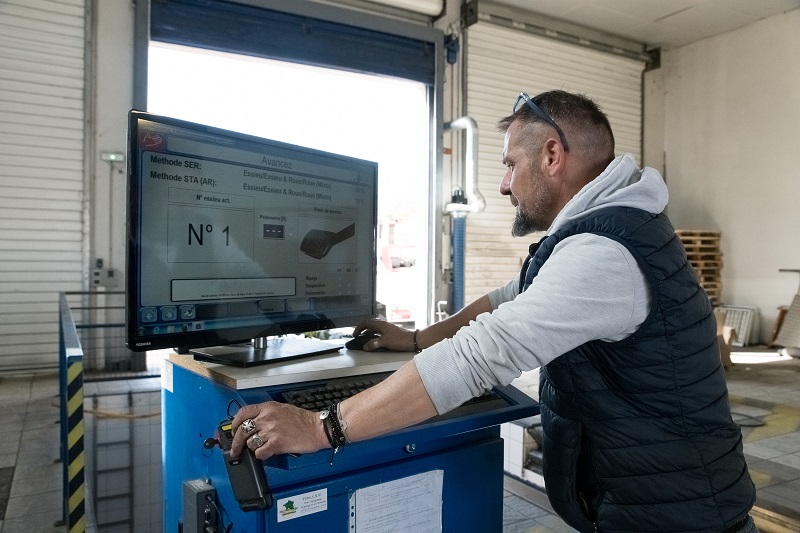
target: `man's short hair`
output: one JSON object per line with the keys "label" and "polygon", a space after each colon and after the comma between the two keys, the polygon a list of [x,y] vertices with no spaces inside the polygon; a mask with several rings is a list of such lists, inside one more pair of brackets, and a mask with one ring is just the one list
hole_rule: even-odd
{"label": "man's short hair", "polygon": [[[614,159],[615,140],[608,118],[594,101],[584,95],[560,90],[554,90],[541,93],[530,99],[556,122],[563,131],[571,151],[581,154],[590,164],[599,169],[598,174]],[[525,123],[546,123],[533,112],[528,105],[520,105],[513,114],[503,118],[498,122],[498,129],[503,133],[507,132],[513,122],[519,119]]]}

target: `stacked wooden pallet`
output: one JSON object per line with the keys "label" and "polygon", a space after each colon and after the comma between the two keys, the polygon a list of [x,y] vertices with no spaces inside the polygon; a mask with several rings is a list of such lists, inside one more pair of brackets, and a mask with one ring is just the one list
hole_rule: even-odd
{"label": "stacked wooden pallet", "polygon": [[720,232],[692,230],[676,230],[676,234],[680,238],[686,250],[688,259],[695,271],[702,286],[707,293],[713,305],[719,305],[721,301],[722,284],[721,280],[722,258],[720,247]]}

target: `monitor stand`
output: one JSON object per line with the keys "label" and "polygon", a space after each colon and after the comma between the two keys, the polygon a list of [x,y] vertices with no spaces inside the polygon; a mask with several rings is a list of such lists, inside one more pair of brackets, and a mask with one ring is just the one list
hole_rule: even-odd
{"label": "monitor stand", "polygon": [[342,346],[338,344],[324,342],[311,338],[280,337],[271,339],[261,338],[255,339],[253,343],[237,344],[191,349],[190,352],[196,360],[211,362],[242,367],[248,367],[338,351]]}

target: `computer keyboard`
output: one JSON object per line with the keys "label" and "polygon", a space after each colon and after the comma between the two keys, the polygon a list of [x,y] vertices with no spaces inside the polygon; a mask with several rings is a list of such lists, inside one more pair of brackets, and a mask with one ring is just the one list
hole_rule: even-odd
{"label": "computer keyboard", "polygon": [[[364,376],[358,376],[336,379],[304,388],[285,391],[280,394],[285,402],[308,410],[319,411],[328,407],[333,403],[337,403],[379,383],[392,373],[383,373]],[[499,395],[493,391],[487,391],[482,395],[467,401],[462,406],[474,405],[482,402],[501,399]]]}
{"label": "computer keyboard", "polygon": [[283,401],[308,410],[317,411],[327,408],[333,403],[337,403],[358,393],[380,382],[389,375],[383,374],[378,377],[373,376],[337,379],[318,385],[299,390],[286,391],[282,393]]}

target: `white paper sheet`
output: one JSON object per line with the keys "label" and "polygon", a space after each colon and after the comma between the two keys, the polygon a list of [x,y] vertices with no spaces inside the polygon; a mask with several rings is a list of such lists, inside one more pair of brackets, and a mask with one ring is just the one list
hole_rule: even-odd
{"label": "white paper sheet", "polygon": [[443,470],[434,470],[428,472],[356,490],[350,498],[350,531],[354,533],[442,533],[442,506]]}

